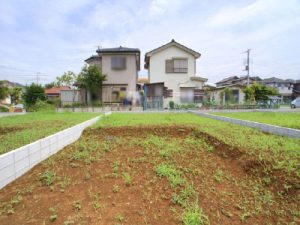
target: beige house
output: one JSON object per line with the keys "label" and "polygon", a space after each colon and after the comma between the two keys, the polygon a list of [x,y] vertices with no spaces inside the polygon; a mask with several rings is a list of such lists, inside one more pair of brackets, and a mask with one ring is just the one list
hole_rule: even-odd
{"label": "beige house", "polygon": [[[106,74],[107,80],[103,84],[102,95],[102,99],[103,103],[123,103],[126,97],[129,102],[136,97],[137,86],[138,72],[140,69],[140,50],[136,48],[128,48],[120,46],[116,48],[105,48],[97,50],[98,55],[92,56],[84,61],[89,65],[95,65],[102,70],[102,74]],[[87,98],[91,98],[88,95]],[[89,101],[90,99],[86,100]]]}
{"label": "beige house", "polygon": [[163,101],[163,107],[167,107],[170,100],[178,104],[187,103],[201,103],[203,96],[203,85],[208,79],[196,76],[196,61],[201,55],[201,54],[187,47],[180,44],[174,40],[166,44],[146,53],[145,56],[145,69],[148,69],[149,84],[145,85],[145,95],[147,95],[148,102],[153,101]]}
{"label": "beige house", "polygon": [[214,101],[219,105],[223,103],[224,104],[229,101],[228,96],[226,96],[225,90],[226,88],[230,90],[233,96],[233,102],[230,103],[241,104],[243,104],[245,96],[243,90],[245,87],[244,85],[238,84],[230,84],[230,85],[214,87],[210,87],[208,91],[209,93],[210,101]]}

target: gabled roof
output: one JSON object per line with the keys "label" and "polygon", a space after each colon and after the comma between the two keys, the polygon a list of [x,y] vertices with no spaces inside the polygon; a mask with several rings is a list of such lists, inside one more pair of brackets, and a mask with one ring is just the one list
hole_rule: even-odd
{"label": "gabled roof", "polygon": [[55,94],[59,95],[60,93],[60,91],[65,90],[70,90],[70,87],[68,86],[58,86],[60,87],[56,87],[45,89],[45,93],[49,95],[50,93],[50,95],[53,94],[51,95]]}
{"label": "gabled roof", "polygon": [[93,61],[102,59],[101,58],[101,56],[97,55],[92,55],[92,56],[86,59],[85,62],[88,62],[86,63]]}
{"label": "gabled roof", "polygon": [[233,80],[236,80],[240,78],[237,76],[233,76],[225,78],[218,82],[216,82],[216,84],[225,82]]}
{"label": "gabled roof", "polygon": [[140,53],[140,50],[137,48],[131,48],[119,46],[120,47],[112,48],[100,48],[95,51],[99,54],[106,53]]}
{"label": "gabled roof", "polygon": [[148,58],[152,56],[152,55],[165,49],[170,47],[171,46],[175,46],[193,55],[194,55],[195,58],[199,58],[201,55],[201,54],[181,44],[177,42],[173,39],[168,43],[152,50],[146,53],[145,56],[145,63],[147,59]]}
{"label": "gabled roof", "polygon": [[267,78],[262,80],[261,82],[264,83],[290,83],[290,81],[281,79],[280,78],[272,77],[271,78]]}

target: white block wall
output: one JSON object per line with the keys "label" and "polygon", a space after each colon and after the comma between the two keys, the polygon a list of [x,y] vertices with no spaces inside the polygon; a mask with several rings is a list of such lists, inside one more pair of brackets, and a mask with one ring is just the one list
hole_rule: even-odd
{"label": "white block wall", "polygon": [[28,171],[37,164],[50,156],[54,154],[66,146],[76,141],[81,135],[83,130],[94,123],[99,120],[100,116],[94,118],[74,126],[61,131],[57,133],[41,139],[32,143],[6,153],[0,156],[0,189],[6,185],[13,181]]}
{"label": "white block wall", "polygon": [[197,111],[188,111],[194,114],[209,118],[237,124],[244,126],[255,128],[262,131],[278,135],[285,136],[293,138],[297,138],[300,139],[300,130],[289,128],[272,125],[257,122],[244,120],[237,119],[221,116],[205,113]]}

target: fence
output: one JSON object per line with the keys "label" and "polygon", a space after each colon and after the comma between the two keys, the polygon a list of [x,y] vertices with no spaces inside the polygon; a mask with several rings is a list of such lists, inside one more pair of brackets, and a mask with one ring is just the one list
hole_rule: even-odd
{"label": "fence", "polygon": [[13,181],[28,171],[33,167],[50,156],[54,154],[66,146],[72,143],[78,139],[81,135],[82,131],[87,127],[99,120],[100,116],[99,116],[92,119],[79,124],[34,142],[4,154],[0,156],[0,188],[2,188],[6,185]]}

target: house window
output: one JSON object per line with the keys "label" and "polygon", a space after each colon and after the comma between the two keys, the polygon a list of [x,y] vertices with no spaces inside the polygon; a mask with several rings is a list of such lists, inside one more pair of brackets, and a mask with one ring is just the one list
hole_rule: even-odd
{"label": "house window", "polygon": [[112,57],[111,60],[111,69],[114,70],[122,70],[126,69],[126,58],[124,57]]}
{"label": "house window", "polygon": [[164,98],[172,98],[173,96],[173,90],[171,89],[167,89],[165,86],[164,88]]}
{"label": "house window", "polygon": [[194,89],[194,103],[202,103],[203,99],[204,91],[200,89]]}
{"label": "house window", "polygon": [[186,59],[172,59],[170,60],[166,60],[166,73],[187,73],[188,71],[188,60]]}

